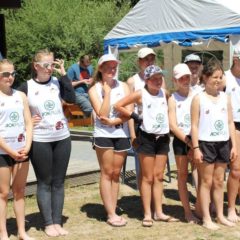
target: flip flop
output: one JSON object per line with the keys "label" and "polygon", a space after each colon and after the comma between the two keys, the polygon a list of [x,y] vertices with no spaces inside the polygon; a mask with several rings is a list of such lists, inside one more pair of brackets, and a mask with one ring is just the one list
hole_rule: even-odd
{"label": "flip flop", "polygon": [[142,222],[142,226],[145,227],[152,227],[153,225],[153,220],[151,219],[143,219]]}
{"label": "flip flop", "polygon": [[107,224],[113,227],[121,227],[126,226],[127,222],[127,221],[122,218],[118,219],[120,220],[115,220],[111,221],[110,219],[107,220]]}
{"label": "flip flop", "polygon": [[156,221],[169,222],[179,222],[179,219],[177,219],[171,216],[166,217],[168,218],[163,219],[158,217],[154,217],[155,222]]}

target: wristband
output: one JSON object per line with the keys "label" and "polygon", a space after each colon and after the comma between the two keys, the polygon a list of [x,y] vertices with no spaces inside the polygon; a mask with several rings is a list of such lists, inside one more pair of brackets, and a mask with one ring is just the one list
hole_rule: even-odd
{"label": "wristband", "polygon": [[198,146],[194,147],[192,148],[195,149],[199,148],[199,146]]}
{"label": "wristband", "polygon": [[130,118],[134,119],[135,122],[140,124],[142,121],[143,120],[139,118],[139,115],[134,112],[132,112],[130,116]]}

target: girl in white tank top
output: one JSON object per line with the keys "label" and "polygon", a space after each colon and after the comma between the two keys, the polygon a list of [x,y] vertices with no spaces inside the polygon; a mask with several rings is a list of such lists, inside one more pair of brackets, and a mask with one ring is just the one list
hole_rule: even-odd
{"label": "girl in white tank top", "polygon": [[[149,227],[153,226],[152,211],[154,212],[154,219],[157,221],[178,221],[176,219],[164,214],[162,210],[162,204],[163,174],[167,160],[167,154],[169,147],[169,141],[163,141],[170,137],[168,137],[169,131],[168,110],[165,90],[161,88],[163,80],[163,71],[158,66],[150,65],[144,70],[145,88],[139,90],[132,93],[115,104],[115,109],[127,118],[131,118],[140,123],[141,130],[137,140],[141,143],[138,149],[142,175],[140,187],[144,211],[144,217],[141,224],[145,227]],[[142,121],[136,113],[125,107],[135,103],[143,106],[143,117]],[[154,198],[155,209],[151,209],[151,202]],[[160,146],[164,146],[165,149],[159,150]],[[151,183],[149,183],[148,179],[152,179]],[[149,145],[151,149],[147,149]],[[152,189],[156,189],[153,192]]]}
{"label": "girl in white tank top", "polygon": [[185,219],[187,222],[194,223],[198,223],[199,221],[193,214],[190,207],[187,185],[188,168],[188,164],[191,163],[193,171],[194,182],[197,189],[197,169],[192,162],[190,157],[191,153],[192,144],[190,136],[191,126],[190,112],[190,108],[193,97],[193,93],[190,88],[191,78],[191,72],[188,66],[184,63],[180,63],[175,66],[173,70],[174,74],[173,79],[176,90],[169,99],[168,103],[169,109],[169,120],[170,128],[173,134],[174,134],[173,147],[177,168],[178,178],[177,176],[178,184],[178,189],[180,198],[184,209]]}
{"label": "girl in white tank top", "polygon": [[7,201],[10,188],[10,181],[12,184],[11,188],[13,192],[14,203],[19,202],[15,205],[15,209],[19,239],[23,239],[32,240],[33,238],[29,237],[25,230],[24,199],[25,194],[23,190],[25,188],[29,165],[29,158],[28,156],[32,141],[32,120],[26,96],[24,93],[15,90],[11,87],[14,81],[15,73],[13,63],[12,63],[6,59],[0,61],[0,177],[0,192],[1,198],[0,205],[1,211],[0,220],[1,224],[0,239],[9,239],[8,236],[6,223]]}
{"label": "girl in white tank top", "polygon": [[[204,67],[202,73],[202,77],[205,84],[205,91],[200,94],[195,96],[192,102],[191,110],[192,140],[194,156],[194,160],[198,167],[200,180],[199,193],[202,217],[203,217],[203,226],[209,229],[216,230],[220,227],[212,221],[209,210],[210,198],[210,189],[211,189],[216,209],[218,223],[228,226],[234,226],[235,224],[226,219],[223,214],[223,188],[224,174],[228,161],[235,161],[237,156],[236,151],[236,142],[234,130],[234,125],[232,116],[230,99],[224,93],[219,91],[222,82],[223,70],[220,63],[216,60],[214,61],[209,61]],[[232,149],[229,149],[229,136],[232,144]]]}
{"label": "girl in white tank top", "polygon": [[109,225],[118,227],[127,225],[127,221],[116,213],[117,200],[118,196],[119,182],[120,172],[127,154],[127,150],[131,148],[129,140],[128,126],[114,109],[113,105],[120,99],[129,94],[129,88],[126,84],[115,79],[115,76],[119,62],[113,54],[105,54],[99,59],[97,72],[94,78],[94,85],[91,86],[89,90],[89,96],[93,108],[94,120],[94,144],[101,170],[100,189],[102,200],[107,213],[107,222]]}

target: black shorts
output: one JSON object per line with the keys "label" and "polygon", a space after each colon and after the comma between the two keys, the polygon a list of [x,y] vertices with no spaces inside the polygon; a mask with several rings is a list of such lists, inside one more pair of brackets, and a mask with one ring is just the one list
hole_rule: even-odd
{"label": "black shorts", "polygon": [[0,155],[0,167],[11,167],[15,165],[16,164],[22,163],[24,162],[28,162],[29,160],[29,158],[23,161],[16,161],[11,157],[9,155],[3,154],[5,155]]}
{"label": "black shorts", "polygon": [[139,145],[136,150],[138,153],[142,153],[148,155],[167,155],[169,151],[169,145],[170,139],[169,134],[158,135],[152,134],[147,133],[139,129],[137,140],[137,142]]}
{"label": "black shorts", "polygon": [[209,163],[229,163],[230,161],[230,142],[229,140],[227,141],[213,142],[199,141],[199,146],[201,151],[203,155],[203,161],[205,161]]}
{"label": "black shorts", "polygon": [[[174,135],[173,143],[173,147],[174,155],[182,155],[186,156],[190,148],[186,143],[182,141],[178,138],[175,136]],[[190,136],[186,136],[190,139],[192,138]]]}
{"label": "black shorts", "polygon": [[108,138],[100,137],[97,137],[93,138],[93,144],[95,147],[102,148],[108,148],[112,149],[117,152],[119,152],[126,151],[131,149],[131,145],[129,139],[127,138]]}
{"label": "black shorts", "polygon": [[236,130],[240,131],[240,122],[234,122]]}

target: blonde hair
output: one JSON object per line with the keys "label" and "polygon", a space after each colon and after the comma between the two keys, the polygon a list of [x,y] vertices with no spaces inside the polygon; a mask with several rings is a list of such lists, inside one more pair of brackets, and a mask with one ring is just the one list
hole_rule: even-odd
{"label": "blonde hair", "polygon": [[0,60],[0,71],[2,67],[4,65],[10,65],[14,66],[13,62],[7,59],[4,59]]}
{"label": "blonde hair", "polygon": [[40,49],[42,50],[38,50],[35,54],[32,61],[32,67],[31,65],[32,72],[32,76],[34,79],[37,75],[37,73],[34,67],[34,63],[39,62],[40,62],[43,56],[50,56],[54,57],[54,53],[52,52],[47,49]]}

